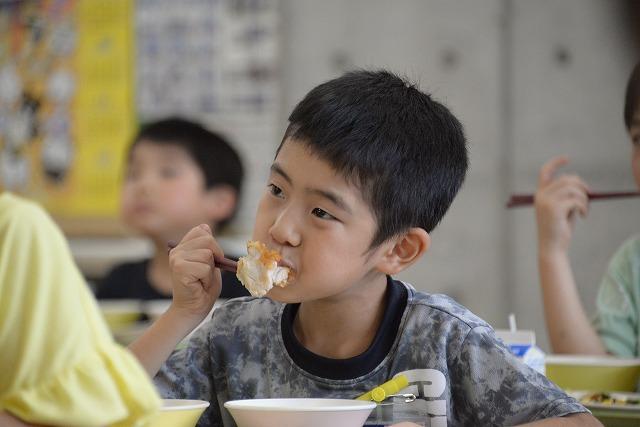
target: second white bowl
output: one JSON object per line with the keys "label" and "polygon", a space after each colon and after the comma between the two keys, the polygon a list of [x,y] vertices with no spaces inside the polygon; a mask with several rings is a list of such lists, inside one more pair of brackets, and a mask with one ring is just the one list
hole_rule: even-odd
{"label": "second white bowl", "polygon": [[289,398],[291,399],[256,399],[229,401],[224,404],[233,417],[238,427],[280,427],[284,426],[291,427],[362,427],[371,412],[377,405],[373,402],[341,399]]}

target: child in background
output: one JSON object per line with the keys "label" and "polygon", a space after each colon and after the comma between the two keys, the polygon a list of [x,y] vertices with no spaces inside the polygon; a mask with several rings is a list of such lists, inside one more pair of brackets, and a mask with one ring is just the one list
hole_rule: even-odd
{"label": "child in background", "polygon": [[[569,161],[564,157],[554,157],[541,168],[538,187],[535,197],[536,216],[538,232],[538,262],[547,326],[553,352],[562,353],[603,355],[608,353],[622,357],[640,357],[640,237],[636,236],[626,241],[614,255],[602,280],[596,302],[596,315],[593,324],[589,321],[581,302],[569,260],[568,251],[576,215],[586,216],[588,211],[588,186],[580,177],[573,175],[554,177],[555,171]],[[640,99],[640,64],[637,64],[631,74],[626,91],[624,114],[625,123],[632,143],[631,164],[636,184],[640,189],[640,111],[638,107]]]}
{"label": "child in background", "polygon": [[[170,298],[172,293],[167,246],[168,241],[178,242],[190,228],[201,223],[208,223],[215,235],[232,218],[239,202],[243,173],[241,161],[237,153],[223,137],[206,129],[199,124],[178,118],[170,118],[145,125],[135,139],[129,152],[126,176],[122,193],[122,217],[127,225],[151,239],[155,247],[154,256],[150,259],[122,264],[114,268],[98,285],[97,295],[99,299],[127,298],[144,300]],[[249,294],[232,273],[224,272],[222,297],[229,298]]]}
{"label": "child in background", "polygon": [[448,109],[406,81],[388,72],[356,71],[327,82],[313,89],[293,110],[258,208],[253,237],[281,253],[283,265],[292,269],[293,277],[285,288],[273,287],[265,298],[240,298],[229,301],[214,310],[211,320],[195,332],[184,348],[172,352],[179,341],[208,314],[221,289],[220,272],[211,266],[212,255],[224,256],[206,224],[193,228],[170,254],[174,289],[172,305],[131,347],[151,375],[156,374],[156,385],[164,396],[209,400],[211,404],[198,426],[235,426],[223,403],[230,400],[260,398],[319,397],[352,399],[403,373],[411,385],[401,393],[415,393],[419,398],[402,411],[412,419],[394,417],[394,422],[411,420],[432,425],[510,425],[531,422],[535,425],[599,425],[586,409],[538,373],[520,362],[496,337],[490,326],[448,297],[418,292],[411,285],[391,278],[419,260],[431,244],[429,234],[444,215],[465,178],[467,166],[467,148],[461,125]]}
{"label": "child in background", "polygon": [[74,263],[64,237],[47,214],[38,205],[4,192],[0,197],[0,425],[5,426],[32,423],[54,426],[128,426],[143,425],[159,406],[159,400],[152,383],[133,355],[113,341],[100,315],[92,294]]}

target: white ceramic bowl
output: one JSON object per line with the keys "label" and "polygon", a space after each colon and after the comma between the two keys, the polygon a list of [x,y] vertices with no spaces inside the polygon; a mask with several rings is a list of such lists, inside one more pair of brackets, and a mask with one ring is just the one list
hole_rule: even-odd
{"label": "white ceramic bowl", "polygon": [[238,427],[328,427],[362,427],[371,412],[376,406],[375,402],[341,399],[290,398],[292,399],[258,399],[229,401],[224,404],[233,417]]}
{"label": "white ceramic bowl", "polygon": [[162,406],[159,411],[148,424],[149,427],[194,427],[204,411],[210,405],[208,401],[194,400],[172,399],[162,399]]}

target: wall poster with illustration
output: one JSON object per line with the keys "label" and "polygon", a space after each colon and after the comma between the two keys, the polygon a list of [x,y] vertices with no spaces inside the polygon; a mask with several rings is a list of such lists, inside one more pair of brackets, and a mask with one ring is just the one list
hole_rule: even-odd
{"label": "wall poster with illustration", "polygon": [[118,209],[118,172],[123,161],[122,152],[134,129],[132,61],[131,1],[126,0],[101,1],[81,0],[0,2],[0,187],[39,200],[70,231],[93,232],[111,229]]}
{"label": "wall poster with illustration", "polygon": [[277,132],[279,96],[278,75],[278,0],[187,0],[180,2],[161,0],[27,0],[0,2],[0,189],[13,191],[41,202],[69,234],[96,235],[121,234],[124,230],[118,219],[120,188],[127,147],[137,128],[138,122],[173,114],[192,117],[229,133],[249,155],[261,159],[264,150],[254,148],[254,140]]}

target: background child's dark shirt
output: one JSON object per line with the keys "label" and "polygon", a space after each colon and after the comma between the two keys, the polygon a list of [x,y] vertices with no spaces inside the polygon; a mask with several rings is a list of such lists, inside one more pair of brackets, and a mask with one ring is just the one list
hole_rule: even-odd
{"label": "background child's dark shirt", "polygon": [[[144,300],[167,299],[172,297],[169,295],[165,295],[157,291],[149,282],[147,276],[147,270],[149,263],[149,259],[141,261],[121,264],[112,269],[99,284],[97,288],[96,295],[98,299],[135,299]],[[249,293],[239,281],[234,273],[222,271],[222,285],[221,298],[233,298],[243,296],[249,296]]]}

